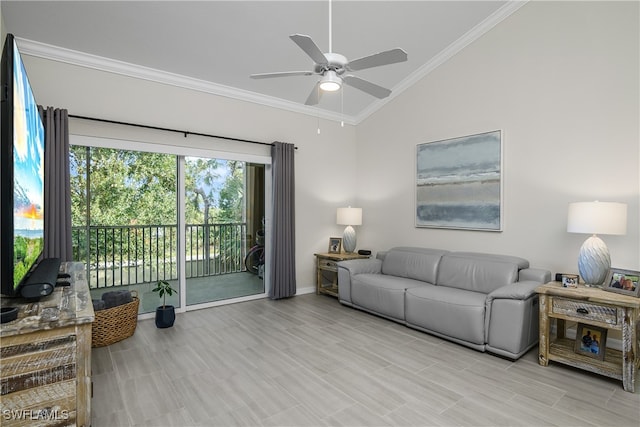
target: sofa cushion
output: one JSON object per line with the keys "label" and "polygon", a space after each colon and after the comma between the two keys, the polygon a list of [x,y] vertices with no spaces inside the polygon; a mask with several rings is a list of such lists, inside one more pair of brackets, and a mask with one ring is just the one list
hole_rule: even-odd
{"label": "sofa cushion", "polygon": [[403,322],[405,318],[404,301],[404,295],[405,289],[418,286],[425,286],[425,283],[411,279],[377,274],[359,274],[352,276],[351,282],[351,302],[357,306],[384,316]]}
{"label": "sofa cushion", "polygon": [[518,277],[518,264],[513,262],[502,261],[490,258],[476,257],[472,255],[454,253],[443,256],[438,270],[437,285],[484,293],[486,294],[503,286],[516,282]]}
{"label": "sofa cushion", "polygon": [[438,265],[443,254],[449,253],[447,251],[434,249],[424,248],[398,247],[390,250],[384,257],[382,265],[382,274],[413,279],[418,280],[432,284],[436,284]]}
{"label": "sofa cushion", "polygon": [[472,343],[481,345],[485,343],[484,325],[485,321],[485,305],[486,295],[481,293],[439,286],[408,288],[405,297],[405,309],[406,321],[408,325]]}

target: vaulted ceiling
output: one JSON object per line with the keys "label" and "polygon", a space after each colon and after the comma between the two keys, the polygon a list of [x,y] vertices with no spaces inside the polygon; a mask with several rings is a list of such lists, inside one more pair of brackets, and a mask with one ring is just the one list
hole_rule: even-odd
{"label": "vaulted ceiling", "polygon": [[[352,123],[359,122],[518,9],[524,2],[488,1],[334,1],[330,8],[329,1],[14,1],[2,0],[1,5],[5,31],[14,34],[23,53],[192,88],[222,95]],[[283,71],[313,70],[313,60],[288,37],[296,33],[309,35],[323,52],[329,52],[330,9],[332,50],[352,60],[371,54],[399,47],[408,53],[408,61],[354,72],[357,76],[392,90],[390,97],[379,99],[347,85],[340,92],[325,94],[316,106],[303,105],[319,77],[315,75],[255,80],[249,74]]]}

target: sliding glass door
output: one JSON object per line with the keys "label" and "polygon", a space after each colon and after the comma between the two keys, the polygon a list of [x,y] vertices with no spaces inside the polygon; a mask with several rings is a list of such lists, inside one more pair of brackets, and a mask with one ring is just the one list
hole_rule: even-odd
{"label": "sliding glass door", "polygon": [[[265,235],[260,224],[257,229],[254,218],[264,217],[264,185],[256,186],[254,182],[249,183],[248,179],[255,180],[256,170],[261,171],[264,178],[264,168],[241,161],[194,157],[185,157],[185,178],[185,259],[186,305],[196,305],[264,293],[263,269],[264,257],[258,258],[255,264],[244,261],[254,259],[256,251],[251,252],[256,233]],[[256,198],[262,202],[252,203]]]}
{"label": "sliding glass door", "polygon": [[[171,155],[118,149],[72,146],[70,152],[72,203],[72,228],[74,259],[87,265],[87,279],[94,299],[100,299],[102,294],[109,291],[125,289],[136,292],[140,299],[140,312],[153,312],[159,303],[157,294],[151,291],[154,284],[161,280],[169,281],[177,290],[179,277],[177,251],[179,235],[177,225],[177,157]],[[179,293],[167,299],[167,303],[179,306]]]}
{"label": "sliding glass door", "polygon": [[263,296],[265,292],[265,264],[267,252],[265,245],[265,193],[269,187],[264,175],[268,164],[241,159],[217,158],[213,156],[185,156],[173,153],[160,153],[151,151],[156,147],[149,144],[131,143],[141,147],[140,151],[75,144],[71,146],[71,171],[74,260],[86,263],[88,281],[94,299],[111,290],[127,289],[138,292],[141,313],[153,312],[160,302],[153,288],[159,280],[167,280],[178,292],[167,299],[167,303],[183,309],[198,308],[218,304],[222,301]]}

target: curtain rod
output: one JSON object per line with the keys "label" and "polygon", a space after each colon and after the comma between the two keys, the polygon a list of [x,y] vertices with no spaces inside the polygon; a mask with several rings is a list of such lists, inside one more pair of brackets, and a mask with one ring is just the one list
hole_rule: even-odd
{"label": "curtain rod", "polygon": [[[274,145],[273,143],[269,143],[244,139],[209,134],[203,133],[180,130],[176,129],[159,127],[147,125],[124,122],[98,118],[69,114],[68,117],[77,119],[88,120],[106,123],[122,125],[143,128],[184,134],[185,139],[189,135],[208,137],[255,144],[270,146]],[[297,146],[293,148],[297,150]]]}

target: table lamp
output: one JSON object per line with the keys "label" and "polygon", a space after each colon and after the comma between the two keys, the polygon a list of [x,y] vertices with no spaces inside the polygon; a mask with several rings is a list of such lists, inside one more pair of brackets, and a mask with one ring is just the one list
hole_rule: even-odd
{"label": "table lamp", "polygon": [[627,217],[627,205],[623,203],[594,201],[596,202],[577,202],[569,204],[568,215],[567,232],[593,234],[583,244],[580,249],[578,261],[579,272],[587,286],[601,286],[606,279],[611,265],[610,253],[606,245],[596,234],[615,235],[626,235]]}
{"label": "table lamp", "polygon": [[353,226],[357,226],[362,224],[362,208],[354,208],[350,207],[344,208],[337,208],[337,225],[346,225],[343,235],[343,247],[346,253],[353,253],[356,247],[356,234]]}

